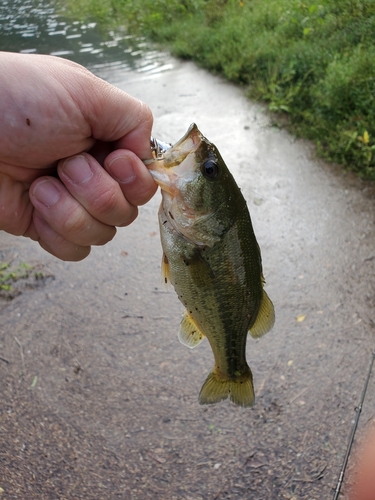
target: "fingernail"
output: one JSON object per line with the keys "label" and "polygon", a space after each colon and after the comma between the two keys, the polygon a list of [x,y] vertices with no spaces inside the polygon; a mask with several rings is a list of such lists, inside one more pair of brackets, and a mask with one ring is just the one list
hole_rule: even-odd
{"label": "fingernail", "polygon": [[114,159],[108,164],[108,168],[110,172],[114,179],[121,183],[127,184],[135,180],[136,176],[131,162],[129,158],[125,156],[121,156]]}
{"label": "fingernail", "polygon": [[85,156],[79,155],[67,159],[62,166],[62,170],[74,183],[78,184],[82,184],[86,182],[92,178],[94,174]]}
{"label": "fingernail", "polygon": [[57,203],[59,199],[61,194],[54,184],[54,183],[48,180],[45,180],[38,183],[34,189],[33,193],[36,199],[45,206],[50,207]]}

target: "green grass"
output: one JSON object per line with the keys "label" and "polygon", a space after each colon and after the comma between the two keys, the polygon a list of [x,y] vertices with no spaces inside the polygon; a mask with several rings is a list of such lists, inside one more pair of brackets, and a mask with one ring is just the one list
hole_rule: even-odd
{"label": "green grass", "polygon": [[[0,261],[0,290],[7,291],[11,291],[15,282],[21,279],[25,279],[29,277],[32,271],[33,268],[34,267],[26,263],[22,262],[18,265],[14,267],[11,262],[6,262]],[[35,273],[35,277],[37,278],[37,273]]]}
{"label": "green grass", "polygon": [[317,144],[320,154],[357,172],[363,177],[375,179],[375,0],[369,0],[160,0],[63,0],[68,3],[68,10],[74,9],[74,14],[97,20],[106,29],[123,24],[130,33],[146,36],[168,48],[174,55],[193,60],[211,71],[221,74],[233,82],[246,86],[249,97],[267,101],[270,112],[288,114],[290,127],[295,134],[311,139]]}

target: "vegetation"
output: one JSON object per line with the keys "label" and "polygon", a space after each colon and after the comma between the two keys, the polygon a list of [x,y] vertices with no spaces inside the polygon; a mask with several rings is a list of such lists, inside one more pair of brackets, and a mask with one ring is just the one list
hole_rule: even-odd
{"label": "vegetation", "polygon": [[177,56],[192,59],[212,71],[222,74],[230,80],[246,86],[250,97],[265,100],[271,112],[287,114],[294,133],[315,141],[321,154],[354,170],[365,177],[375,180],[375,0],[145,0],[64,0],[72,3],[68,8],[97,20],[105,27],[123,24],[129,32],[146,36],[164,45]]}
{"label": "vegetation", "polygon": [[[17,281],[23,279],[27,279],[31,274],[34,268],[35,267],[22,261],[18,266],[12,266],[12,262],[0,261],[0,291],[13,291],[13,284]],[[45,276],[40,272],[34,272],[34,279],[41,279]]]}

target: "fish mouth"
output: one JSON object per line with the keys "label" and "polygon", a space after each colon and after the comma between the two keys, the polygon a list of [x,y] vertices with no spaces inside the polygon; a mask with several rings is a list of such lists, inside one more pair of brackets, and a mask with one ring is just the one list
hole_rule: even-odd
{"label": "fish mouth", "polygon": [[158,157],[154,152],[155,158],[144,161],[156,183],[165,191],[174,196],[177,190],[176,185],[176,181],[181,177],[188,174],[191,170],[191,162],[184,162],[190,154],[194,160],[194,154],[200,146],[203,137],[196,124],[193,123],[182,138],[171,147],[164,150]]}
{"label": "fish mouth", "polygon": [[[186,157],[189,154],[197,150],[201,142],[203,137],[196,124],[192,123],[189,128],[185,134],[171,149],[166,151],[164,157],[171,162],[179,160],[177,164],[182,162]],[[166,165],[166,168],[170,168],[170,166],[176,166],[171,164],[172,165]],[[179,158],[174,158],[178,155]],[[171,158],[168,156],[171,155]]]}

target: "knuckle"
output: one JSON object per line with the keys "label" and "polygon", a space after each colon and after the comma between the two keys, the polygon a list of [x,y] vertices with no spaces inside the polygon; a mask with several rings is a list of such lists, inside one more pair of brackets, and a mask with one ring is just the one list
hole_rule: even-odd
{"label": "knuckle", "polygon": [[115,185],[111,185],[102,190],[92,202],[92,206],[91,207],[93,212],[102,215],[107,216],[117,211],[119,202],[118,195],[118,187]]}
{"label": "knuckle", "polygon": [[107,189],[102,191],[93,202],[90,210],[102,222],[111,226],[125,226],[131,223],[136,217],[138,212],[137,207],[127,201],[123,194],[119,190],[118,185],[110,185]]}
{"label": "knuckle", "polygon": [[90,232],[93,223],[88,222],[86,218],[81,214],[74,213],[63,221],[62,226],[61,233],[65,236],[68,241],[79,244],[84,244],[81,242],[86,242],[87,236]]}
{"label": "knuckle", "polygon": [[116,233],[116,229],[112,226],[104,224],[94,219],[90,216],[81,213],[73,215],[65,220],[61,231],[66,239],[72,243],[82,246],[99,245],[103,245],[112,240]]}

